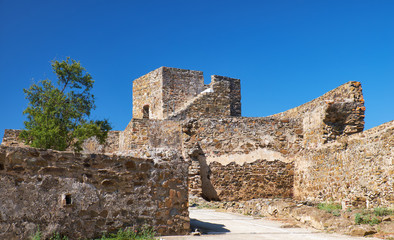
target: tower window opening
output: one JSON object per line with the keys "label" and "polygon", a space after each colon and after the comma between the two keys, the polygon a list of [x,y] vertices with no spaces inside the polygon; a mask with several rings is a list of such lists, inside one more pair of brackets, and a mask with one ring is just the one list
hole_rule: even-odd
{"label": "tower window opening", "polygon": [[65,197],[65,204],[68,205],[72,204],[72,201],[71,194],[66,194]]}
{"label": "tower window opening", "polygon": [[142,109],[143,114],[143,118],[145,119],[149,119],[149,105],[145,105],[144,107],[143,105],[143,111]]}

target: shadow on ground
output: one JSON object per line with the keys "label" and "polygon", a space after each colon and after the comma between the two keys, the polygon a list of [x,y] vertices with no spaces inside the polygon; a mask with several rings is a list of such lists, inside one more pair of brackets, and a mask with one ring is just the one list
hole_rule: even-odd
{"label": "shadow on ground", "polygon": [[230,230],[226,229],[224,224],[218,224],[207,222],[202,221],[195,219],[190,219],[191,229],[193,231],[197,230],[196,229],[203,234],[224,234],[230,232]]}

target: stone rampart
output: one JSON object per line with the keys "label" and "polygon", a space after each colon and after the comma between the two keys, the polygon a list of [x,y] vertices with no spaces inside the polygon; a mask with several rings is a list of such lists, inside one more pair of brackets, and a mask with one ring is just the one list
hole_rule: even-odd
{"label": "stone rampart", "polygon": [[12,147],[0,146],[0,188],[3,194],[0,195],[0,239],[27,239],[36,231],[38,226],[46,238],[54,232],[66,235],[73,239],[98,238],[104,231],[112,232],[118,229],[132,226],[139,227],[145,224],[155,227],[160,234],[186,234],[189,230],[187,177],[188,173],[188,164],[176,154],[159,154],[162,158],[149,158],[145,159],[128,156],[123,156],[96,154],[75,154],[71,152],[62,152],[29,148]]}
{"label": "stone rampart", "polygon": [[337,137],[350,135],[359,132],[363,131],[364,125],[365,110],[361,84],[358,82],[353,81],[344,84],[320,97],[313,100],[300,106],[278,114],[272,115],[274,117],[288,119],[300,119],[303,125],[304,139],[304,146],[312,148],[331,141],[334,141]]}
{"label": "stone rampart", "polygon": [[207,158],[208,163],[215,161],[224,164],[234,161],[237,163],[252,162],[259,159],[265,159],[272,161],[277,159],[287,162],[292,160],[296,154],[301,150],[302,136],[302,126],[297,120],[289,119],[278,119],[270,117],[255,118],[239,117],[226,117],[228,118],[210,119],[202,119],[185,121],[183,125],[184,139],[184,143],[191,144],[199,143]]}
{"label": "stone rampart", "polygon": [[[202,119],[185,121],[183,125],[183,139],[186,156],[191,160],[189,183],[190,192],[195,195],[200,195],[209,200],[226,199],[251,199],[257,196],[261,197],[276,193],[280,196],[291,196],[293,187],[292,183],[294,174],[292,170],[293,162],[297,153],[302,150],[302,128],[300,123],[295,120],[268,118],[230,118],[216,119]],[[255,182],[248,183],[248,179],[272,179],[271,183],[257,192],[247,191],[246,188],[256,189]],[[253,174],[257,172],[247,173],[255,166],[264,171],[258,176]],[[272,178],[268,177],[268,169],[272,170]],[[237,169],[240,175],[233,174]],[[192,150],[198,145],[198,151]],[[284,183],[291,184],[285,187]],[[227,171],[229,176],[225,177]],[[244,189],[241,194],[240,189]]]}
{"label": "stone rampart", "polygon": [[350,204],[366,207],[389,206],[394,204],[394,133],[394,120],[367,131],[350,136],[341,138],[336,141],[312,150],[308,149],[300,154],[295,162],[295,197],[296,199],[320,202],[329,200],[333,200],[339,202],[346,201]]}

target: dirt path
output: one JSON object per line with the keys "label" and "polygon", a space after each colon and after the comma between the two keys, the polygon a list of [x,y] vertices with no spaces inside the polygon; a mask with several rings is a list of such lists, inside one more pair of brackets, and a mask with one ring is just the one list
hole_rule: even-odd
{"label": "dirt path", "polygon": [[[271,240],[346,240],[367,239],[360,237],[353,237],[344,235],[323,233],[309,229],[301,228],[283,228],[284,223],[262,219],[257,219],[253,217],[223,212],[219,212],[209,209],[200,209],[190,208],[190,215],[192,229],[198,228],[203,234],[200,236],[176,236],[162,237],[162,239],[168,240],[213,239],[222,240],[220,239],[237,240],[262,239]],[[376,239],[378,238],[368,238],[368,240]]]}

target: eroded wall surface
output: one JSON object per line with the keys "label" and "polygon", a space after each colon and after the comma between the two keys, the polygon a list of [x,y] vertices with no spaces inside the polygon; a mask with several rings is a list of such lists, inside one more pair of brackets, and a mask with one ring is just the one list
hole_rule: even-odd
{"label": "eroded wall surface", "polygon": [[295,162],[295,198],[303,200],[309,200],[318,202],[332,200],[341,202],[346,200],[349,204],[356,205],[360,205],[364,207],[389,206],[394,204],[394,178],[394,120],[367,131],[343,138],[313,150],[307,150],[303,152],[299,156]]}
{"label": "eroded wall surface", "polygon": [[[185,121],[183,125],[184,151],[191,162],[189,180],[190,192],[195,195],[202,195],[205,199],[220,200],[238,199],[247,200],[260,197],[275,196],[288,197],[292,196],[293,187],[294,165],[293,161],[297,153],[302,150],[302,126],[297,120],[280,120],[273,118],[237,118],[210,119],[202,119]],[[194,151],[189,151],[197,145],[201,150],[197,158]],[[206,189],[204,181],[208,181],[216,192],[212,193],[211,189]],[[205,169],[204,164],[210,167]]]}
{"label": "eroded wall surface", "polygon": [[302,125],[296,120],[289,119],[283,120],[268,117],[264,118],[230,117],[217,119],[201,119],[185,121],[183,125],[184,139],[186,146],[192,144],[199,143],[207,158],[208,163],[215,161],[225,164],[234,161],[237,163],[250,162],[259,159],[265,159],[272,161],[277,159],[283,161],[291,161],[295,154],[301,150],[302,138]]}
{"label": "eroded wall surface", "polygon": [[46,237],[55,232],[67,235],[72,239],[99,238],[104,231],[116,231],[121,228],[146,224],[155,227],[160,234],[186,234],[189,230],[187,177],[188,173],[188,165],[182,158],[175,154],[160,153],[160,158],[140,158],[129,156],[123,156],[96,154],[75,154],[71,152],[61,152],[28,148],[0,146],[0,212],[0,239],[27,239],[36,231],[38,226]]}
{"label": "eroded wall surface", "polygon": [[285,162],[278,160],[271,161],[263,160],[258,160],[250,163],[237,164],[234,162],[224,165],[217,162],[213,162],[209,165],[211,172],[210,179],[217,192],[218,198],[223,201],[241,201],[260,198],[271,198],[275,197],[280,198],[289,198],[293,197],[294,173],[294,162]]}
{"label": "eroded wall surface", "polygon": [[347,136],[364,130],[364,114],[365,110],[361,84],[358,82],[353,81],[344,84],[311,101],[300,106],[281,113],[276,114],[271,116],[283,119],[300,119],[303,126],[304,147],[312,149],[323,144],[333,141],[342,136]]}

